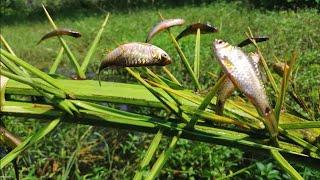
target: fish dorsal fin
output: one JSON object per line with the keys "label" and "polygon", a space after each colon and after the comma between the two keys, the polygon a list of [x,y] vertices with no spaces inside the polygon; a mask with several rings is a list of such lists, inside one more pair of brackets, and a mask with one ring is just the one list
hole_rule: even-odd
{"label": "fish dorsal fin", "polygon": [[262,82],[266,81],[266,76],[265,78],[263,73],[262,72],[262,68],[261,70],[259,65],[260,57],[258,53],[256,52],[251,52],[250,54],[249,52],[249,57],[250,57],[252,61],[251,61],[255,71],[257,75],[261,78]]}
{"label": "fish dorsal fin", "polygon": [[259,54],[256,52],[252,52],[250,53],[249,54],[250,58],[252,59],[255,64],[259,64],[260,58]]}

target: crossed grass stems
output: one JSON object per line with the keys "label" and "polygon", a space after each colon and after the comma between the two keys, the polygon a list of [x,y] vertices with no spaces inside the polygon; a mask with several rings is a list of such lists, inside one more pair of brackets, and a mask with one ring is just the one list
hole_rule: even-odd
{"label": "crossed grass stems", "polygon": [[[167,67],[162,68],[169,79],[158,75],[145,67],[139,69],[140,73],[128,67],[124,68],[158,100],[165,111],[166,116],[162,118],[135,114],[76,99],[77,93],[66,88],[55,79],[18,58],[3,37],[1,35],[1,42],[7,50],[1,49],[1,75],[8,78],[30,86],[54,106],[60,112],[60,116],[56,117],[46,126],[28,137],[21,143],[15,143],[9,138],[5,139],[13,148],[0,162],[0,170],[12,161],[22,152],[33,144],[39,141],[56,127],[60,122],[66,118],[83,116],[87,118],[84,114],[96,116],[107,121],[108,117],[115,124],[120,123],[130,126],[138,126],[148,128],[158,129],[144,157],[137,168],[134,179],[155,179],[167,161],[181,137],[195,136],[195,140],[203,140],[211,142],[219,140],[233,142],[236,147],[241,145],[264,149],[270,152],[273,158],[278,161],[282,168],[293,177],[297,179],[302,179],[298,172],[289,164],[279,151],[304,157],[319,159],[319,148],[286,130],[295,129],[319,128],[320,124],[316,122],[303,122],[282,124],[278,126],[281,135],[295,143],[291,143],[275,140],[268,145],[261,141],[255,141],[248,135],[238,130],[242,128],[252,132],[262,129],[264,119],[258,116],[253,108],[244,107],[230,100],[230,105],[225,109],[230,111],[233,107],[233,112],[225,112],[226,116],[219,116],[213,113],[209,108],[214,105],[214,96],[226,76],[222,76],[204,98],[189,92],[174,89],[174,87],[183,88]],[[65,41],[62,37],[57,36],[62,46],[54,62],[49,71],[52,75],[56,71],[62,59],[62,54],[66,53],[72,65],[75,69],[79,79],[85,79],[85,73],[109,18],[109,13],[102,24],[81,65],[80,65]],[[278,122],[280,117],[286,91],[296,58],[295,53],[289,63],[289,70],[285,69],[281,84],[281,88],[279,89],[256,42],[252,40],[261,58],[261,62],[276,96],[275,114]],[[199,83],[200,45],[200,30],[197,31],[196,38],[194,69],[192,70],[188,60],[171,32],[166,29],[188,73],[191,77],[196,90],[202,90]],[[172,139],[167,148],[162,152],[149,171],[151,161],[163,136],[168,134],[168,129],[171,133]],[[216,123],[231,124],[237,128],[230,130],[211,127],[204,123],[203,119],[210,119]],[[63,175],[67,178],[77,153],[76,150],[68,163],[69,170]],[[53,28],[58,29],[44,6],[44,11]],[[2,88],[1,106],[5,107],[4,96],[5,84]],[[184,101],[188,101],[194,104],[193,108],[184,105]],[[250,28],[247,37],[253,37]],[[239,174],[236,172],[229,175],[228,177]],[[145,75],[148,79],[141,77],[141,73]],[[38,78],[31,78],[30,74],[34,75]],[[310,154],[303,154],[306,149]],[[243,117],[250,119],[245,121]],[[163,18],[159,12],[160,19]],[[172,119],[177,122],[173,124]]]}

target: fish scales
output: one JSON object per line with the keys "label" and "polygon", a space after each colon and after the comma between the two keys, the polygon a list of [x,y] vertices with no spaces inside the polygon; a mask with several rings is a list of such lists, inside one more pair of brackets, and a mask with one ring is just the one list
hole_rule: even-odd
{"label": "fish scales", "polygon": [[105,59],[101,62],[98,72],[99,83],[100,85],[100,74],[102,70],[108,67],[129,67],[152,66],[163,66],[167,65],[171,63],[171,59],[170,57],[165,51],[158,47],[151,44],[145,43],[136,42],[133,42],[125,44],[119,46],[107,54]]}
{"label": "fish scales", "polygon": [[264,86],[262,82],[261,75],[258,69],[257,64],[238,47],[231,46],[227,43],[220,40],[216,40],[214,44],[215,51],[220,63],[221,63],[224,70],[228,75],[230,79],[241,91],[245,93],[248,98],[256,105],[259,110],[263,115],[267,115],[271,109],[270,104],[268,100]]}

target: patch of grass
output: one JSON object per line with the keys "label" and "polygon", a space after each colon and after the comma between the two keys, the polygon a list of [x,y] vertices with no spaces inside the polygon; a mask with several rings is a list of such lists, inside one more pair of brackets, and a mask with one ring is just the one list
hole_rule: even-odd
{"label": "patch of grass", "polygon": [[[158,9],[167,18],[184,17],[188,22],[209,21],[220,29],[219,33],[201,36],[201,52],[200,81],[206,88],[212,86],[212,78],[207,72],[219,73],[219,66],[213,55],[211,46],[213,39],[219,38],[235,44],[246,38],[245,33],[249,25],[255,35],[270,35],[270,41],[259,45],[268,62],[274,61],[274,56],[284,59],[289,59],[293,50],[298,51],[298,69],[294,73],[298,91],[306,100],[308,106],[315,108],[319,107],[320,69],[319,57],[320,47],[319,25],[320,21],[319,14],[313,9],[296,12],[286,11],[278,11],[263,12],[256,10],[250,10],[235,3],[226,4],[220,3],[216,4],[199,6],[187,6],[176,8]],[[131,178],[152,139],[152,135],[108,128],[94,127],[90,134],[84,138],[69,175],[72,179],[82,176],[88,178],[101,178],[124,179]],[[165,178],[214,177],[224,176],[252,163],[254,157],[235,149],[182,140],[178,144],[176,149],[160,175]],[[88,126],[82,125],[74,126],[63,122],[54,132],[43,141],[27,150],[18,160],[19,164],[21,177],[28,178],[42,177],[47,178],[60,178],[66,172],[68,160],[76,149],[80,137],[87,130]],[[39,21],[24,21],[18,24],[1,24],[1,33],[7,40],[18,56],[24,57],[32,64],[42,69],[49,69],[60,49],[60,45],[57,39],[50,39],[36,46],[37,41],[47,32],[51,31],[51,27],[43,15]],[[94,57],[95,61],[89,68],[89,72],[96,72],[98,65],[106,52],[116,47],[116,43],[122,43],[136,41],[144,41],[148,31],[159,19],[156,9],[112,13]],[[78,59],[83,60],[89,44],[94,38],[106,14],[90,14],[84,13],[67,17],[63,16],[52,16],[59,27],[68,27],[79,31],[83,34],[80,39],[65,38]],[[164,32],[155,37],[152,42],[167,51],[174,60],[173,64],[168,67],[173,73],[184,85],[190,84],[191,80],[184,68],[167,34]],[[30,120],[6,118],[5,123],[9,129],[25,138],[33,129],[38,129],[42,126],[38,121]],[[277,177],[286,177],[276,164],[265,164],[240,176],[244,178],[266,178],[270,173]],[[189,36],[179,41],[188,59],[192,60],[194,56],[194,46],[195,36]],[[129,77],[123,70],[109,70],[104,73],[104,79],[112,81],[128,81]],[[319,176],[319,171],[299,167],[300,171],[305,178]],[[63,67],[57,71],[67,75],[73,74],[65,54],[63,60]],[[0,172],[3,176],[14,176],[13,168],[9,165]],[[169,141],[165,138],[161,143],[159,154]],[[171,30],[176,35],[185,27],[177,27]],[[254,50],[253,45],[245,48],[247,52]]]}

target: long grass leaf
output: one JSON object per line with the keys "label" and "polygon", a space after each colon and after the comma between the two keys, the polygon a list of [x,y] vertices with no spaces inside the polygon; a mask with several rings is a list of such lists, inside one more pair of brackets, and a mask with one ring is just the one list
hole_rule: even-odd
{"label": "long grass leaf", "polygon": [[168,148],[160,154],[160,155],[154,165],[153,165],[151,170],[149,174],[147,174],[146,180],[154,180],[158,175],[168,159],[172,153],[182,133],[182,131],[179,131],[177,135],[173,137]]}
{"label": "long grass leaf", "polygon": [[2,35],[0,33],[0,42],[3,43],[4,46],[7,50],[8,51],[13,55],[16,56],[16,55],[12,49],[9,45],[8,43]]}
{"label": "long grass leaf", "polygon": [[162,67],[163,70],[168,76],[172,81],[181,86],[181,84],[176,78],[170,71],[167,67],[163,66],[165,67]]}
{"label": "long grass leaf", "polygon": [[279,151],[275,150],[270,150],[270,151],[272,155],[277,161],[284,170],[291,175],[293,179],[302,180],[303,180],[302,176],[294,169],[280,153]]}
{"label": "long grass leaf", "polygon": [[[80,79],[85,79],[86,77],[84,73],[80,67],[80,66],[76,58],[73,54],[72,52],[62,37],[58,36],[58,38],[60,42],[65,50],[69,58],[71,63],[75,69]],[[55,30],[57,30],[58,29],[51,17],[50,15],[43,4],[42,5],[43,9],[50,23]]]}
{"label": "long grass leaf", "polygon": [[1,54],[5,56],[12,61],[17,64],[23,67],[24,68],[37,76],[47,82],[51,85],[60,89],[67,93],[70,96],[72,96],[72,93],[69,92],[63,87],[54,79],[45,73],[36,68],[31,65],[27,63],[21,59],[12,55],[6,51],[2,49],[0,49]]}
{"label": "long grass leaf", "polygon": [[18,146],[5,156],[0,160],[0,169],[1,169],[13,160],[21,153],[27,148],[38,142],[40,140],[46,135],[52,131],[59,123],[60,122],[60,118],[59,118],[52,120],[49,124],[42,128],[38,131],[32,135],[28,137]]}
{"label": "long grass leaf", "polygon": [[50,67],[49,74],[54,74],[56,71],[58,67],[61,62],[63,56],[64,50],[64,49],[65,48],[61,47],[56,58],[55,59],[55,60],[52,66]]}
{"label": "long grass leaf", "polygon": [[309,121],[305,122],[301,122],[293,123],[295,122],[289,123],[287,123],[279,124],[280,127],[285,130],[296,129],[303,129],[316,128],[320,128],[320,121]]}
{"label": "long grass leaf", "polygon": [[[172,153],[182,133],[182,131],[179,131],[172,139],[169,146],[166,150],[163,151],[154,164],[150,172],[147,177],[148,180],[152,180],[156,178],[165,164],[167,160],[168,160]],[[225,80],[226,76],[227,75],[223,75],[219,80],[205,98],[200,105],[199,104],[198,110],[205,110],[206,108],[210,103],[213,97],[218,89],[221,85],[224,80]],[[189,123],[187,124],[186,128],[193,128],[197,121],[199,117],[196,113],[191,119]]]}
{"label": "long grass leaf", "polygon": [[97,45],[100,40],[105,27],[107,23],[109,17],[109,13],[108,13],[105,18],[102,24],[100,29],[97,34],[93,42],[92,43],[92,44],[85,57],[81,66],[81,70],[85,73],[87,69],[87,68],[92,56],[96,50]]}
{"label": "long grass leaf", "polygon": [[143,175],[143,174],[146,170],[146,169],[150,162],[153,156],[157,149],[163,135],[161,128],[154,137],[144,157],[140,163],[139,165],[139,169],[137,170],[133,179],[135,180],[139,180],[142,179]]}
{"label": "long grass leaf", "polygon": [[198,80],[200,76],[200,29],[197,29],[196,39],[195,48],[194,66],[194,73]]}
{"label": "long grass leaf", "polygon": [[1,58],[0,60],[3,64],[4,65],[12,72],[16,74],[24,77],[25,76],[27,75],[15,64],[7,58],[1,54],[0,56]]}
{"label": "long grass leaf", "polygon": [[64,92],[58,89],[50,87],[46,85],[39,82],[35,82],[30,78],[24,78],[24,77],[13,74],[3,69],[2,69],[0,73],[2,75],[14,80],[18,81],[22,83],[27,84],[32,87],[36,89],[41,89],[46,92],[50,93],[56,96],[57,97],[62,98],[66,98],[66,96]]}
{"label": "long grass leaf", "polygon": [[[189,63],[189,62],[183,52],[180,46],[171,32],[170,29],[167,29],[167,31],[174,45],[174,46],[178,53],[181,59],[184,66],[191,77],[192,81],[193,79],[194,85],[195,85],[197,90],[201,90],[199,82],[195,75],[195,74],[192,69]],[[159,15],[162,20],[164,20],[164,19],[159,11]]]}

